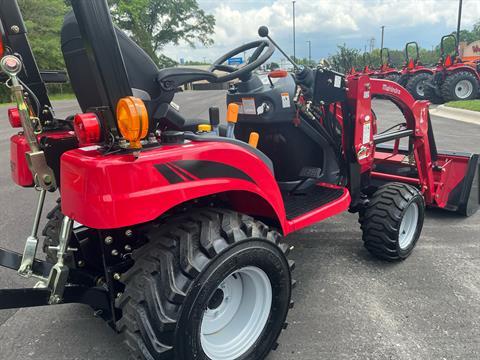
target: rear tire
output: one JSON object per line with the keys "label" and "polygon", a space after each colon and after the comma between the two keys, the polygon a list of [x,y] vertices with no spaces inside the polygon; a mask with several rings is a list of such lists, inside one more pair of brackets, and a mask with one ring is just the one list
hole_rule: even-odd
{"label": "rear tire", "polygon": [[285,325],[285,320],[290,306],[293,262],[286,259],[288,246],[279,242],[282,238],[280,234],[250,217],[227,210],[200,209],[170,220],[167,225],[151,227],[147,232],[148,244],[132,254],[136,264],[121,277],[126,289],[116,304],[123,312],[123,316],[117,324],[134,359],[203,360],[244,359],[264,359],[270,351],[276,347],[276,341]]}
{"label": "rear tire", "polygon": [[364,245],[371,254],[379,258],[390,261],[404,260],[410,255],[416,244],[421,233],[423,225],[425,209],[425,203],[422,195],[417,189],[409,185],[401,183],[389,183],[379,188],[372,196],[365,210],[361,212],[360,220],[363,237]]}
{"label": "rear tire", "polygon": [[402,74],[397,81],[397,83],[404,87],[405,87],[409,79],[410,74]]}
{"label": "rear tire", "polygon": [[471,73],[467,71],[462,71],[450,74],[446,78],[441,88],[442,97],[447,101],[470,100],[477,98],[479,93],[479,86],[478,79]]}
{"label": "rear tire", "polygon": [[419,73],[412,76],[408,81],[405,87],[413,97],[417,100],[426,100],[427,98],[425,93],[426,83],[431,81],[434,75],[427,73]]}
{"label": "rear tire", "polygon": [[397,81],[400,79],[400,75],[398,74],[389,74],[385,76],[384,79],[387,80],[395,82],[399,82]]}

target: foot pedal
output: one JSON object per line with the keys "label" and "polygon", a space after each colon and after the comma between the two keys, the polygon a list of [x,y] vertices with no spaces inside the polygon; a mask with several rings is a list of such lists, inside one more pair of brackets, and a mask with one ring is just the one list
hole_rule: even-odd
{"label": "foot pedal", "polygon": [[299,176],[303,179],[316,179],[316,180],[320,179],[322,174],[322,170],[321,168],[309,167],[303,167],[300,172]]}

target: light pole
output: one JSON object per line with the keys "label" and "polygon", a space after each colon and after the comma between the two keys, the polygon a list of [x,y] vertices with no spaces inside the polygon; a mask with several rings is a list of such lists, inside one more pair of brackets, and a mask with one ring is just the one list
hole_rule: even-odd
{"label": "light pole", "polygon": [[309,45],[309,65],[312,65],[312,61],[311,48],[311,42],[310,40],[308,41]]}
{"label": "light pole", "polygon": [[383,26],[385,25],[381,26],[382,31],[381,38],[381,49],[383,49],[384,45],[384,32],[385,26]]}
{"label": "light pole", "polygon": [[296,63],[296,37],[295,30],[296,32],[295,26],[296,28],[295,17],[295,6],[296,0],[292,1],[293,11],[293,59]]}
{"label": "light pole", "polygon": [[461,22],[462,12],[463,0],[459,0],[458,18],[457,29],[457,38],[456,49],[458,53],[460,41],[460,34]]}

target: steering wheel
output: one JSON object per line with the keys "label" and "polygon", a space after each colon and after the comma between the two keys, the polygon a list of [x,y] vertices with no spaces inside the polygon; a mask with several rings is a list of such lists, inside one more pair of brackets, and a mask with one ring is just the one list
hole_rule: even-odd
{"label": "steering wheel", "polygon": [[[209,69],[210,72],[217,70],[230,73],[223,76],[219,76],[216,82],[224,82],[243,77],[248,74],[249,74],[256,68],[263,64],[271,57],[275,50],[275,48],[271,42],[267,40],[257,40],[240,46],[225,54],[216,60]],[[226,61],[235,56],[251,49],[256,49],[249,59],[246,65],[240,68],[236,68],[232,66],[223,64]]]}

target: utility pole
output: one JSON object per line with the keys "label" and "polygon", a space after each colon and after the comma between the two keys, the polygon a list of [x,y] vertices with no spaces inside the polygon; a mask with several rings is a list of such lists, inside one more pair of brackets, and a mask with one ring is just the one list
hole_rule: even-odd
{"label": "utility pole", "polygon": [[296,63],[296,28],[295,30],[296,25],[295,20],[296,22],[295,15],[295,6],[296,0],[292,1],[293,11],[293,59]]}
{"label": "utility pole", "polygon": [[458,53],[459,49],[460,39],[460,34],[461,22],[462,14],[463,0],[459,0],[458,16],[457,31],[456,52],[457,51]]}
{"label": "utility pole", "polygon": [[313,65],[312,64],[311,55],[311,41],[309,40],[305,41],[308,43],[309,47],[308,56],[309,62],[309,66]]}
{"label": "utility pole", "polygon": [[385,25],[382,25],[381,27],[382,31],[381,36],[381,49],[383,49],[384,45],[384,33]]}

